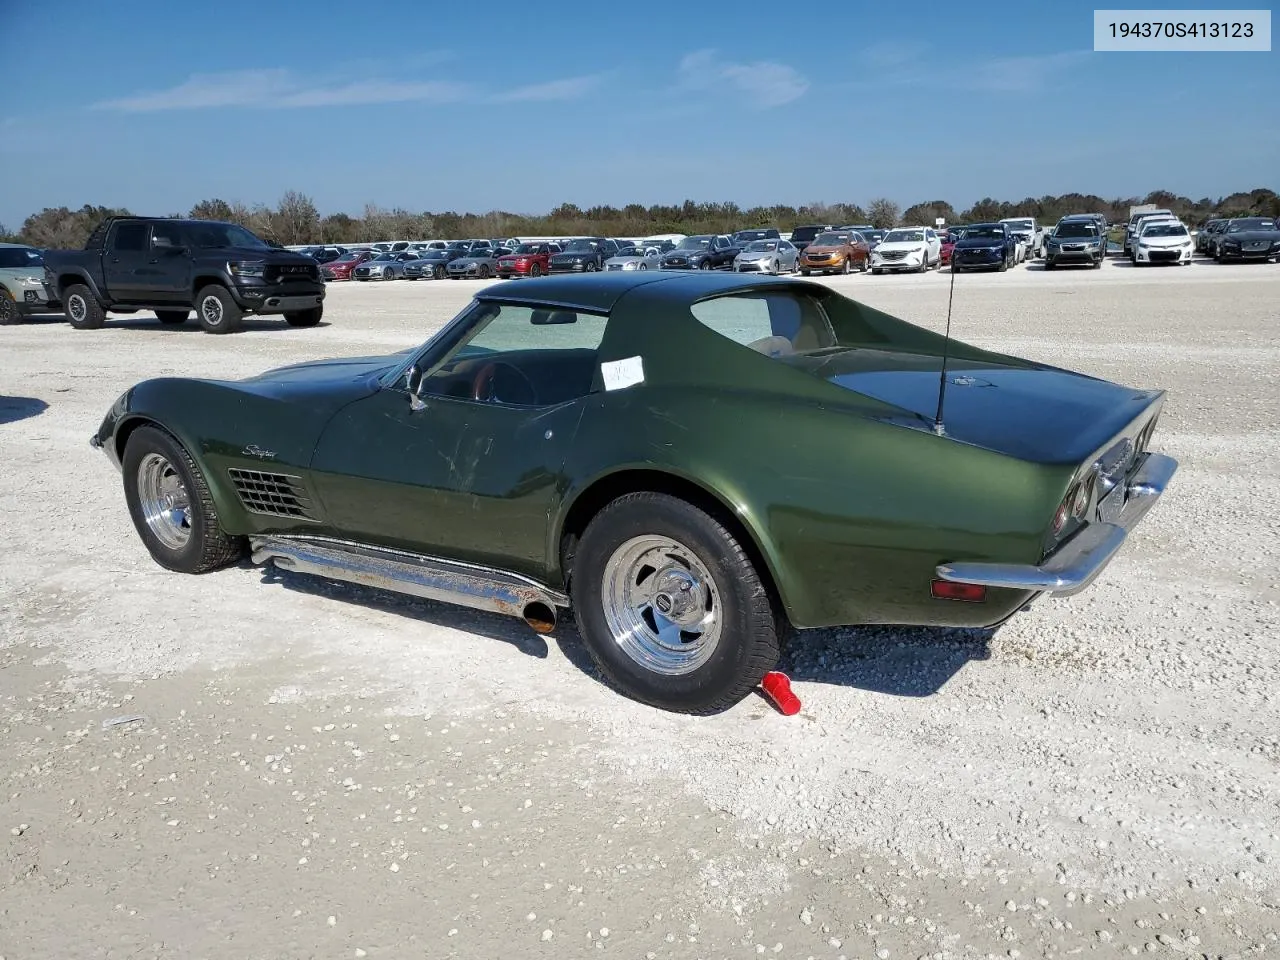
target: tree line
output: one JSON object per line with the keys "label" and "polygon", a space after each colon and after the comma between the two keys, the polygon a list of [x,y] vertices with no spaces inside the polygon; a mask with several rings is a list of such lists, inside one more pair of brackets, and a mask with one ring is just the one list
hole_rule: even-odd
{"label": "tree line", "polygon": [[[540,216],[498,211],[484,213],[414,212],[400,208],[386,209],[368,203],[357,217],[341,212],[322,217],[312,199],[299,191],[289,191],[273,206],[210,199],[172,215],[239,223],[262,237],[286,245],[319,243],[338,244],[393,239],[419,240],[445,238],[596,235],[625,237],[664,234],[729,233],[738,229],[772,226],[786,232],[801,224],[869,224],[884,228],[905,224],[932,224],[940,217],[950,224],[990,221],[1008,217],[1032,217],[1050,225],[1069,213],[1102,212],[1111,222],[1126,221],[1130,206],[1149,202],[1171,210],[1189,224],[1221,216],[1280,216],[1280,196],[1271,189],[1261,188],[1224,197],[1193,199],[1158,190],[1141,197],[1107,199],[1077,193],[1009,201],[985,198],[959,213],[947,200],[922,201],[904,209],[888,198],[875,198],[867,204],[814,202],[797,207],[782,205],[743,208],[732,202],[713,203],[688,200],[679,205],[578,206],[567,202]],[[61,207],[44,209],[28,217],[14,235],[0,225],[0,239],[43,248],[70,249],[82,247],[89,234],[105,217],[130,214],[126,209],[86,205],[77,210]]]}

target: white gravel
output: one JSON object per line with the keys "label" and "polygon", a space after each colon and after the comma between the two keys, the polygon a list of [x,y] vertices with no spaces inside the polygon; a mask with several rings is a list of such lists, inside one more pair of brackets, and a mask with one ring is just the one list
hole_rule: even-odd
{"label": "white gravel", "polygon": [[[170,575],[151,563],[130,526],[116,472],[86,442],[116,395],[153,375],[242,376],[288,361],[394,351],[421,341],[461,308],[480,284],[475,281],[332,285],[322,328],[294,331],[264,321],[231,338],[124,317],[91,334],[48,320],[0,330],[0,769],[10,770],[1,793],[0,955],[25,955],[61,936],[62,955],[89,955],[59,919],[88,909],[87,931],[124,937],[131,908],[114,877],[138,855],[101,841],[82,848],[66,811],[100,802],[102,823],[133,816],[124,832],[171,865],[133,883],[157,924],[168,880],[201,889],[222,910],[252,893],[275,907],[244,913],[242,936],[300,910],[275,933],[276,954],[398,956],[408,934],[390,910],[428,877],[455,874],[417,949],[427,955],[488,956],[513,944],[536,957],[599,949],[627,956],[1036,956],[1060,951],[1274,953],[1280,876],[1280,526],[1278,265],[1135,269],[1110,262],[1103,270],[1047,274],[1035,267],[957,279],[952,332],[961,339],[1170,394],[1154,445],[1182,463],[1171,489],[1101,580],[1080,597],[1042,602],[987,640],[970,634],[888,628],[814,631],[796,637],[786,663],[805,709],[788,719],[754,698],[721,716],[693,721],[625,702],[596,682],[571,625],[547,641],[513,620],[242,567],[199,578]],[[941,275],[832,278],[830,284],[884,310],[941,330],[950,276]],[[343,894],[365,856],[374,859],[383,903],[359,905]],[[218,954],[221,938],[173,922],[169,950]],[[84,860],[77,889],[116,892],[59,897],[59,858]],[[211,817],[233,818],[236,833],[193,834]],[[231,889],[201,880],[216,863],[239,878]],[[103,718],[142,718],[102,731]],[[309,894],[275,897],[299,882]]]}

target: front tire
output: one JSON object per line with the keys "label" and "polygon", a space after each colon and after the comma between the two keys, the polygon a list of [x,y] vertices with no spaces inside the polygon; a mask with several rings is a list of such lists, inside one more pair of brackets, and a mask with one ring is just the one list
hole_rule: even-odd
{"label": "front tire", "polygon": [[12,294],[6,289],[0,288],[0,325],[16,324],[21,320],[16,301]]}
{"label": "front tire", "polygon": [[168,325],[180,325],[186,322],[189,315],[189,311],[184,309],[182,310],[156,310],[156,318],[163,324]]}
{"label": "front tire", "polygon": [[62,298],[66,315],[71,326],[78,330],[100,329],[105,323],[105,312],[88,286],[83,284],[73,284],[67,288]]}
{"label": "front tire", "polygon": [[305,310],[285,313],[284,318],[287,324],[292,327],[314,327],[319,323],[323,315],[323,305]]}
{"label": "front tire", "polygon": [[228,290],[220,285],[210,285],[201,289],[197,296],[196,311],[201,326],[206,333],[222,334],[234,332],[239,329],[243,318],[243,312],[233,298]]}
{"label": "front tire", "polygon": [[576,552],[571,587],[578,626],[592,657],[608,684],[630,698],[662,709],[691,714],[717,713],[742,700],[776,663],[780,652],[780,621],[766,586],[740,542],[718,521],[687,502],[665,494],[642,492],[626,495],[608,505],[589,523]]}
{"label": "front tire", "polygon": [[128,508],[136,530],[155,561],[164,568],[183,573],[200,574],[224,567],[238,560],[245,552],[244,538],[229,536],[222,531],[210,492],[197,464],[175,438],[156,427],[143,426],[130,435],[122,461],[122,472]]}

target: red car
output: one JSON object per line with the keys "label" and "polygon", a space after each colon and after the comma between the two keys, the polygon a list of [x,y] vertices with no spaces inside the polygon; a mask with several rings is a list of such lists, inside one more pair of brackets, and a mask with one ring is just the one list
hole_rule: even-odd
{"label": "red car", "polygon": [[497,277],[504,279],[523,276],[536,277],[549,273],[549,259],[552,254],[560,252],[560,245],[553,243],[520,243],[513,251],[498,258],[496,268]]}
{"label": "red car", "polygon": [[953,250],[959,237],[958,232],[948,232],[941,240],[940,266],[951,264]]}
{"label": "red car", "polygon": [[347,252],[337,259],[324,264],[321,268],[321,276],[324,281],[339,280],[352,280],[352,269],[360,264],[374,257],[379,251],[360,250]]}

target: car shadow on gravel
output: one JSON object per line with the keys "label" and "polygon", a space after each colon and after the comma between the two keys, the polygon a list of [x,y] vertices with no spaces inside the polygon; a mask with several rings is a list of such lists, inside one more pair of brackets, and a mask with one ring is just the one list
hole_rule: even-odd
{"label": "car shadow on gravel", "polygon": [[[152,315],[142,314],[137,316],[119,317],[112,316],[108,318],[101,330],[154,331],[162,331],[172,333],[201,333],[205,332],[198,322],[191,318],[181,324],[164,324]],[[304,334],[309,330],[324,328],[331,324],[327,321],[322,320],[313,327],[305,328],[295,328],[288,325],[283,319],[249,317],[244,317],[237,332],[274,330],[284,332]]]}
{"label": "car shadow on gravel", "polygon": [[10,423],[37,416],[43,413],[48,407],[47,402],[36,398],[0,395],[0,424]]}
{"label": "car shadow on gravel", "polygon": [[856,688],[876,693],[907,697],[922,697],[935,694],[969,662],[989,659],[993,629],[934,628],[926,627],[876,626],[800,631],[792,635],[779,666],[792,680],[823,683]]}
{"label": "car shadow on gravel", "polygon": [[562,616],[551,634],[538,634],[520,619],[446,603],[427,600],[375,588],[280,570],[272,564],[260,568],[246,559],[240,566],[260,574],[263,582],[308,595],[328,598],[334,601],[400,616],[429,625],[458,630],[510,644],[525,655],[544,660],[549,655],[548,639],[555,642],[567,660],[590,676],[597,674],[570,615]]}

